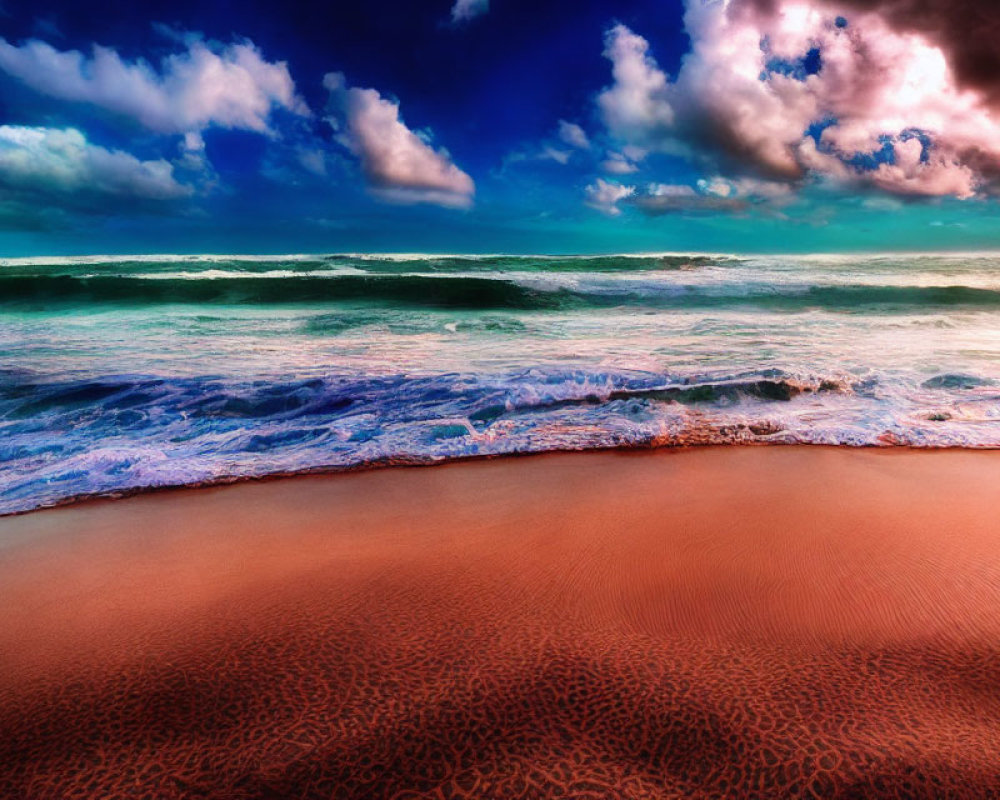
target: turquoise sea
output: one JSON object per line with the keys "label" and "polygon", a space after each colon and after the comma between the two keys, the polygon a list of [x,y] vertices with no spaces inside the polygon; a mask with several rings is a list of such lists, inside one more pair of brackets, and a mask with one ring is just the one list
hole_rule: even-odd
{"label": "turquoise sea", "polygon": [[23,511],[83,495],[318,469],[430,461],[518,452],[705,444],[834,444],[855,446],[1000,447],[1000,255],[745,256],[657,254],[596,257],[369,255],[79,257],[0,260],[0,512]]}

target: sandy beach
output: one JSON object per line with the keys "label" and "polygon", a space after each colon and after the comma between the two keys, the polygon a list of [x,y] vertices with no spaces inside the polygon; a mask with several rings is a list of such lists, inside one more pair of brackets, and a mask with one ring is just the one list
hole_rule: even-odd
{"label": "sandy beach", "polygon": [[92,502],[0,520],[0,796],[7,798],[358,798],[987,797],[1000,792],[1000,455],[973,451],[878,451],[812,447],[735,448],[557,455],[285,479]]}

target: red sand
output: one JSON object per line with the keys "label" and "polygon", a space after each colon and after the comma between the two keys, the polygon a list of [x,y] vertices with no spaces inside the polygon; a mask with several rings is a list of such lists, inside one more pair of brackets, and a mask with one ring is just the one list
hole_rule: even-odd
{"label": "red sand", "polygon": [[350,798],[1000,797],[1000,454],[970,452],[887,452],[808,448],[730,448],[679,452],[555,456],[295,479],[99,502],[0,520],[0,798]]}

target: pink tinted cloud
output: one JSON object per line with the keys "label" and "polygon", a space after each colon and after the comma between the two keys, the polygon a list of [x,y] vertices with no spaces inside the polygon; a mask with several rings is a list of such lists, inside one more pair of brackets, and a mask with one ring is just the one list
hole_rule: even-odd
{"label": "pink tinted cloud", "polygon": [[[981,93],[994,105],[1000,104],[1000,48],[997,43],[1000,26],[1000,5],[994,0],[858,0],[819,0],[822,6],[830,11],[850,17],[859,12],[876,12],[896,31],[920,34],[931,43],[942,50],[960,85]],[[780,3],[775,0],[741,0],[741,4],[747,4],[765,14],[773,14]]]}
{"label": "pink tinted cloud", "polygon": [[406,126],[400,118],[398,105],[384,98],[375,89],[347,88],[340,73],[329,73],[323,82],[341,108],[343,119],[333,121],[341,128],[339,139],[360,161],[364,174],[376,195],[390,202],[405,203],[427,203],[465,209],[472,205],[475,188],[472,178],[454,164],[446,150],[433,148],[426,137],[419,136]]}
{"label": "pink tinted cloud", "polygon": [[[809,179],[878,189],[899,195],[969,197],[991,190],[1000,170],[1000,119],[987,91],[959,79],[949,50],[928,34],[901,25],[894,15],[825,0],[733,0],[711,3],[691,0],[684,20],[693,45],[675,81],[670,81],[654,60],[643,37],[620,25],[609,31],[604,52],[613,64],[614,83],[597,98],[608,131],[623,143],[676,154],[681,147],[731,173],[794,183]],[[858,156],[880,152],[888,141],[893,150],[893,162],[860,168]],[[811,50],[819,50],[822,66],[816,75],[792,69]],[[817,124],[825,125],[817,143],[807,130]]]}

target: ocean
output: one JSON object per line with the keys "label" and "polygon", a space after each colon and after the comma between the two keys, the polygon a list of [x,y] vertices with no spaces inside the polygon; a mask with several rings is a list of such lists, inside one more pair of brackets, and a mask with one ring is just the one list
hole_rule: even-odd
{"label": "ocean", "polygon": [[657,254],[595,257],[375,255],[69,257],[0,260],[0,513],[20,512],[82,496],[294,472],[544,451],[716,444],[794,444],[987,448],[1000,446],[1000,254],[767,256]]}

